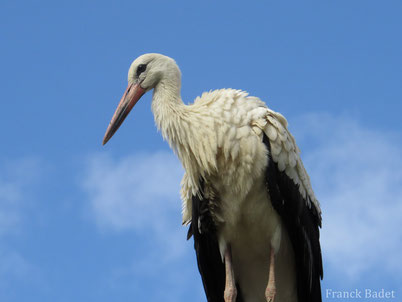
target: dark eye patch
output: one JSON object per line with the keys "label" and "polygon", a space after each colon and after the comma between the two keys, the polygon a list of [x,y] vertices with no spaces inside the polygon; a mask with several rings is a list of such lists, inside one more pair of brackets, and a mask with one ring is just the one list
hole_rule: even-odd
{"label": "dark eye patch", "polygon": [[147,66],[146,64],[140,64],[137,68],[136,74],[137,78],[141,73],[145,71]]}

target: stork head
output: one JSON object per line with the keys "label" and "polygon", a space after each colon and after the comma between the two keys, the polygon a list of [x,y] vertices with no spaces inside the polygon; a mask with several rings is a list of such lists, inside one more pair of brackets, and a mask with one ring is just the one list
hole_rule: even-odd
{"label": "stork head", "polygon": [[171,88],[180,90],[181,73],[177,65],[173,59],[163,55],[154,53],[144,54],[133,61],[128,72],[128,86],[122,97],[107,129],[103,141],[103,145],[106,144],[118,129],[131,110],[141,97],[148,91],[152,89],[157,88],[160,83]]}

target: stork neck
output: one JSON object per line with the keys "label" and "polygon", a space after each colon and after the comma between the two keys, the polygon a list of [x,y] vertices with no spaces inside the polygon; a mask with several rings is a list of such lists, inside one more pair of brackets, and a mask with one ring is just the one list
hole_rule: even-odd
{"label": "stork neck", "polygon": [[182,103],[180,94],[181,86],[180,79],[165,79],[167,78],[160,80],[160,82],[155,86],[153,95],[153,99],[157,98],[171,101],[175,101],[181,103]]}
{"label": "stork neck", "polygon": [[173,81],[165,80],[161,80],[155,88],[154,90],[152,102],[152,109],[157,127],[161,130],[163,137],[169,141],[169,143],[173,143],[171,139],[173,139],[174,135],[172,135],[177,129],[179,121],[183,115],[181,114],[185,109],[186,105],[182,101],[180,93],[180,83],[173,83]]}
{"label": "stork neck", "polygon": [[205,173],[209,173],[218,167],[215,161],[216,150],[210,143],[211,140],[205,138],[214,136],[214,131],[211,132],[211,121],[207,115],[200,114],[200,111],[194,108],[194,104],[190,105],[184,104],[180,96],[180,86],[158,85],[154,91],[152,103],[152,110],[154,114],[155,122],[162,135],[177,155],[182,163],[194,188],[198,187],[199,176]]}

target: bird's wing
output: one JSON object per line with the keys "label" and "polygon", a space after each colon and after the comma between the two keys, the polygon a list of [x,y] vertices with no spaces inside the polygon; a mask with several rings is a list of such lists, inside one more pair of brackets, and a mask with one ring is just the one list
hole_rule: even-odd
{"label": "bird's wing", "polygon": [[309,177],[304,167],[299,154],[300,152],[293,137],[288,130],[286,120],[281,114],[268,110],[264,118],[255,122],[255,126],[262,130],[263,141],[268,151],[268,163],[266,173],[266,182],[272,204],[281,217],[290,238],[294,250],[297,275],[299,301],[305,301],[316,302],[321,301],[321,291],[320,280],[323,276],[322,259],[319,238],[319,228],[321,224],[321,210],[311,186]]}
{"label": "bird's wing", "polygon": [[284,173],[298,186],[301,196],[309,207],[313,206],[317,212],[321,222],[321,211],[319,203],[314,194],[310,181],[310,179],[305,169],[300,156],[300,151],[297,146],[294,138],[287,128],[287,120],[279,113],[269,110],[266,116],[267,122],[263,130],[269,139],[271,146],[271,152],[273,161],[277,164],[279,171]]}
{"label": "bird's wing", "polygon": [[225,269],[219,249],[219,245],[216,232],[216,227],[213,221],[209,208],[210,201],[205,193],[205,189],[204,182],[201,182],[200,193],[193,195],[192,202],[192,217],[187,238],[188,240],[192,235],[194,239],[194,247],[196,252],[198,267],[203,283],[208,302],[224,302],[225,274]]}

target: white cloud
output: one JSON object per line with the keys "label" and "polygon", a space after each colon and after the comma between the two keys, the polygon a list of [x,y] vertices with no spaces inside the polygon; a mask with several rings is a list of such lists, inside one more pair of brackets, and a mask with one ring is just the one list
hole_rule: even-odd
{"label": "white cloud", "polygon": [[0,300],[8,300],[10,294],[10,289],[15,281],[38,280],[38,270],[23,257],[19,251],[10,245],[8,238],[11,237],[15,238],[23,228],[26,222],[26,216],[33,204],[31,193],[32,185],[36,183],[40,177],[41,167],[39,160],[32,158],[22,158],[11,160],[3,160],[0,164],[0,263]]}
{"label": "white cloud", "polygon": [[324,257],[331,267],[352,278],[362,277],[366,271],[374,270],[385,273],[400,273],[401,268],[400,255],[402,232],[400,217],[402,210],[402,147],[400,143],[400,133],[392,134],[365,128],[347,117],[333,117],[327,114],[313,114],[299,119],[295,124],[295,131],[303,150],[307,150],[304,159],[323,210],[323,226],[321,238]]}
{"label": "white cloud", "polygon": [[129,282],[127,288],[137,291],[137,295],[141,295],[144,291],[136,286],[151,284],[155,284],[151,293],[147,291],[147,301],[172,301],[189,300],[182,298],[191,292],[190,296],[198,295],[202,297],[201,281],[193,279],[198,277],[192,241],[186,241],[186,228],[181,225],[181,215],[180,182],[183,172],[179,162],[172,152],[163,151],[149,154],[137,154],[119,159],[113,159],[110,155],[104,154],[93,155],[88,162],[84,183],[84,188],[89,197],[89,213],[101,230],[105,231],[134,233],[130,238],[141,241],[135,250],[136,256],[123,266],[117,266],[110,271],[106,283],[113,289]]}
{"label": "white cloud", "polygon": [[104,227],[108,227],[116,230],[133,229],[139,230],[147,227],[158,228],[158,223],[166,223],[167,213],[172,207],[180,206],[179,185],[182,172],[178,160],[166,151],[147,155],[139,154],[131,156],[118,160],[113,160],[109,155],[96,155],[91,158],[87,175],[84,185],[91,197],[91,204],[98,224]]}
{"label": "white cloud", "polygon": [[37,159],[29,158],[22,158],[24,159],[10,160],[1,164],[0,169],[0,236],[14,233],[21,227],[23,214],[27,207],[31,206],[31,201],[30,201],[27,193],[32,184],[37,181],[39,174],[39,162]]}
{"label": "white cloud", "polygon": [[12,278],[19,279],[23,279],[27,275],[31,273],[32,267],[20,254],[14,251],[9,251],[11,250],[5,251],[4,249],[0,249],[0,257],[3,261],[0,261],[0,280],[6,280]]}
{"label": "white cloud", "polygon": [[138,154],[126,157],[119,160],[113,160],[109,155],[94,155],[90,160],[84,186],[90,197],[91,210],[97,223],[101,228],[118,231],[127,230],[132,230],[140,232],[152,232],[152,236],[161,243],[169,242],[170,254],[181,253],[184,245],[177,242],[183,240],[182,236],[177,233],[181,230],[181,219],[180,182],[183,172],[180,163],[171,152],[159,152],[150,154]]}
{"label": "white cloud", "polygon": [[8,233],[16,227],[17,227],[20,221],[19,204],[20,199],[21,201],[21,193],[19,188],[17,184],[6,182],[0,182],[0,235]]}

